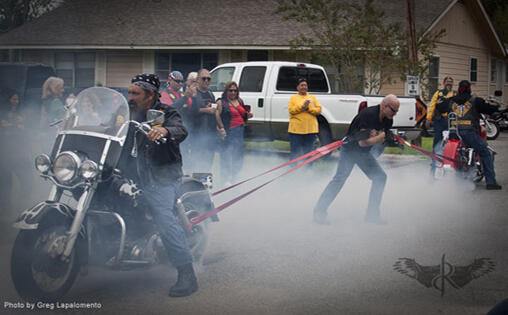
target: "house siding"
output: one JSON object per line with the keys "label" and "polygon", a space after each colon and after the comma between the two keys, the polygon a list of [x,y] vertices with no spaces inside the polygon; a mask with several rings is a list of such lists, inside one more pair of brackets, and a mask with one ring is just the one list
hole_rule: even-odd
{"label": "house siding", "polygon": [[[433,29],[435,32],[445,28],[446,33],[439,40],[436,44],[435,55],[440,57],[439,78],[439,88],[442,88],[442,82],[445,76],[452,76],[455,82],[454,89],[457,89],[458,82],[470,79],[470,58],[474,57],[478,59],[477,76],[477,81],[472,83],[473,92],[479,96],[484,97],[488,96],[489,92],[489,78],[490,50],[488,44],[484,39],[480,25],[470,17],[474,16],[463,3],[458,2],[450,10],[436,25]],[[400,81],[397,75],[393,75],[395,83],[383,86],[381,94],[393,93],[399,95],[404,95],[404,91],[405,83]],[[428,101],[432,95],[425,95]],[[491,30],[483,30],[487,33]]]}
{"label": "house siding", "polygon": [[124,52],[116,51],[107,53],[106,72],[106,86],[111,87],[128,87],[131,78],[138,74],[143,72],[143,52],[138,51],[134,52]]}

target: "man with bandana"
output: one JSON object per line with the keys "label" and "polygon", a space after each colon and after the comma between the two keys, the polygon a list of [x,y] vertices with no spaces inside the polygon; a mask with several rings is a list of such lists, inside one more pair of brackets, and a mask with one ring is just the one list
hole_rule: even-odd
{"label": "man with bandana", "polygon": [[187,172],[191,172],[193,168],[191,158],[194,140],[199,117],[200,104],[196,97],[197,93],[195,85],[191,85],[186,88],[185,92],[181,92],[184,80],[182,73],[178,71],[172,71],[169,75],[167,89],[164,89],[161,93],[161,103],[177,108],[182,116],[184,125],[188,131],[189,134],[187,138],[181,145],[181,151],[184,163],[184,167]]}
{"label": "man with bandana", "polygon": [[[182,176],[182,162],[179,145],[186,137],[187,133],[178,110],[174,107],[161,104],[159,100],[159,92],[160,82],[157,76],[153,74],[142,74],[134,77],[128,89],[129,106],[131,111],[131,119],[141,122],[146,120],[146,114],[149,109],[154,109],[164,111],[164,123],[160,126],[154,126],[147,136],[140,133],[129,133],[130,137],[126,140],[128,152],[135,152],[133,164],[129,169],[133,170],[143,190],[146,201],[151,208],[153,217],[159,228],[160,234],[170,260],[178,271],[178,281],[169,289],[169,296],[174,297],[188,296],[198,290],[198,285],[192,263],[193,259],[185,237],[185,232],[179,224],[172,210],[176,196],[176,190]],[[155,140],[166,138],[166,143],[155,144]]]}
{"label": "man with bandana", "polygon": [[451,122],[457,124],[460,136],[465,143],[476,151],[480,156],[484,172],[488,190],[499,190],[503,187],[498,185],[495,178],[493,159],[492,155],[487,147],[486,142],[480,137],[480,113],[491,114],[497,111],[497,107],[487,104],[483,98],[471,96],[471,85],[469,81],[464,80],[459,83],[458,95],[445,100],[441,103],[437,105],[438,111],[450,113],[454,112],[458,118],[457,122]]}

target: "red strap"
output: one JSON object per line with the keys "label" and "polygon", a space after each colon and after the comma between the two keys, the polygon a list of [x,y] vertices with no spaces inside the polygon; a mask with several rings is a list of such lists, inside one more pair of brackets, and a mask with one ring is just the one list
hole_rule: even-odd
{"label": "red strap", "polygon": [[437,154],[427,151],[420,147],[410,143],[397,135],[394,135],[396,140],[401,143],[403,143],[410,147],[411,147],[424,154],[437,161],[442,163],[444,159],[453,162],[457,164],[463,164],[459,161],[440,154]]}
{"label": "red strap", "polygon": [[343,141],[337,141],[322,147],[318,149],[291,161],[284,164],[273,169],[251,178],[229,187],[214,194],[216,194],[231,188],[239,185],[254,178],[258,177],[280,168],[289,164],[295,162],[311,155],[315,155],[308,159],[304,162],[294,167],[280,175],[262,184],[239,196],[215,208],[210,210],[199,216],[190,220],[187,230],[191,230],[192,226],[198,224],[203,221],[230,206],[249,195],[274,181],[279,178],[294,171],[303,166],[327,154],[340,147],[343,143]]}
{"label": "red strap", "polygon": [[299,161],[310,156],[317,154],[324,150],[329,150],[327,149],[333,148],[329,152],[334,150],[342,145],[342,141],[340,140],[321,147],[315,150],[308,153],[276,167],[257,175],[227,187],[220,190],[212,193],[212,197],[238,186],[246,182],[250,181],[254,179],[272,172],[286,166]]}

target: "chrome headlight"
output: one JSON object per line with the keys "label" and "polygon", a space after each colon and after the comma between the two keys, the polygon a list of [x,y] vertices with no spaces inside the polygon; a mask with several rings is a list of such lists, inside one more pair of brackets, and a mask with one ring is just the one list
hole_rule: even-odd
{"label": "chrome headlight", "polygon": [[42,173],[47,173],[51,166],[51,162],[49,157],[45,154],[39,154],[35,159],[35,166],[38,171]]}
{"label": "chrome headlight", "polygon": [[74,153],[69,151],[66,151],[59,154],[56,158],[53,164],[53,172],[57,179],[61,182],[69,182],[75,178],[81,163],[79,156]]}
{"label": "chrome headlight", "polygon": [[92,179],[96,177],[98,175],[99,171],[97,164],[93,161],[89,160],[86,160],[81,164],[80,171],[81,176],[85,179]]}

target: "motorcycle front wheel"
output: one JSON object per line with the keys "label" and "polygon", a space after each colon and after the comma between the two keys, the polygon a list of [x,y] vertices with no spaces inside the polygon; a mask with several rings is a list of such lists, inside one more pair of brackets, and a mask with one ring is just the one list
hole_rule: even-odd
{"label": "motorcycle front wheel", "polygon": [[498,137],[500,132],[500,128],[498,124],[497,123],[492,121],[488,121],[485,125],[486,136],[488,140],[494,140]]}
{"label": "motorcycle front wheel", "polygon": [[50,225],[34,230],[24,230],[20,231],[15,241],[12,252],[11,261],[11,276],[15,287],[20,296],[25,299],[31,301],[35,300],[40,301],[53,301],[61,297],[66,294],[73,284],[77,276],[79,269],[78,258],[75,249],[71,254],[68,261],[62,261],[61,256],[65,243],[68,227],[64,225]]}

